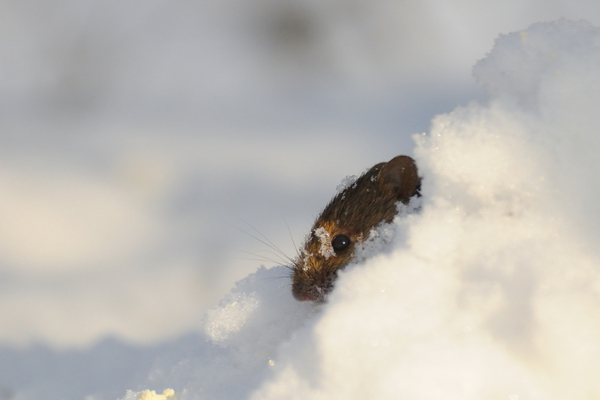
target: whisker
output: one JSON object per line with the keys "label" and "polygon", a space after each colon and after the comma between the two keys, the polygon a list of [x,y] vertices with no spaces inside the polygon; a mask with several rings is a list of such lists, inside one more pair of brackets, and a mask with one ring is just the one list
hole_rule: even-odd
{"label": "whisker", "polygon": [[[281,261],[260,255],[257,253],[253,253],[238,249],[234,248],[230,248],[230,250],[236,251],[242,253],[256,257],[257,258],[239,258],[241,259],[259,261],[268,262],[272,263],[276,265],[287,265],[287,260],[281,259]],[[281,258],[278,254],[274,253],[270,253],[277,257]],[[280,262],[284,260],[283,264]]]}
{"label": "whisker", "polygon": [[282,296],[286,295],[290,296],[291,292],[287,286],[281,285],[282,286],[278,287],[276,293],[275,291],[276,296]]}
{"label": "whisker", "polygon": [[259,258],[243,257],[239,257],[241,258],[236,258],[240,260],[250,261],[254,261],[266,263],[271,263],[278,266],[280,264],[272,260],[263,258]]}
{"label": "whisker", "polygon": [[[277,253],[267,250],[260,250],[269,254],[270,254],[276,258],[279,258],[282,265],[283,264],[287,264],[294,261],[286,259],[282,257]],[[259,256],[258,252],[256,255]],[[265,256],[260,256],[263,257]],[[267,258],[266,256],[265,258]]]}
{"label": "whisker", "polygon": [[271,292],[275,292],[274,293],[279,296],[284,295],[289,295],[291,292],[291,281],[287,273],[283,273],[276,276],[270,276],[258,277],[258,282],[266,285],[267,284],[271,285]]}
{"label": "whisker", "polygon": [[283,279],[285,279],[287,284],[288,283],[290,282],[287,282],[288,278],[287,276],[273,276],[269,277],[263,277],[259,280],[271,282],[275,281],[279,281]]}
{"label": "whisker", "polygon": [[230,224],[229,225],[238,230],[246,234],[270,248],[281,255],[285,259],[290,262],[294,261],[289,257],[264,235],[250,224],[238,216],[235,216],[251,228],[260,235],[263,239],[260,238],[234,225]]}
{"label": "whisker", "polygon": [[258,257],[262,257],[263,258],[279,265],[282,264],[287,264],[289,260],[284,259],[279,255],[270,251],[264,251],[268,254],[270,254],[276,258],[272,258],[261,255],[257,253],[253,254]]}
{"label": "whisker", "polygon": [[[254,256],[254,258],[250,257],[238,257],[238,259],[244,260],[248,260],[273,263],[274,265],[283,267],[290,271],[290,272],[286,278],[291,278],[292,274],[296,267],[296,263],[292,261],[291,266],[286,260],[282,263],[274,259],[269,258],[258,254],[249,252],[235,248],[228,248],[231,250],[249,255]],[[279,256],[277,254],[273,253],[275,256]]]}
{"label": "whisker", "polygon": [[292,242],[297,255],[299,257],[301,256],[298,247],[295,242],[290,228],[289,225],[284,217],[282,217],[287,228],[290,238]]}

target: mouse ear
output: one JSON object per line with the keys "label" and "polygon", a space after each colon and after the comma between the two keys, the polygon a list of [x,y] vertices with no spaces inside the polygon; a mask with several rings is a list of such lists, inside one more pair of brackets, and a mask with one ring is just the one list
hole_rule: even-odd
{"label": "mouse ear", "polygon": [[378,180],[391,188],[392,191],[396,194],[397,200],[407,203],[412,196],[419,193],[420,185],[420,179],[418,175],[416,164],[412,158],[407,156],[397,156],[382,166],[378,176]]}

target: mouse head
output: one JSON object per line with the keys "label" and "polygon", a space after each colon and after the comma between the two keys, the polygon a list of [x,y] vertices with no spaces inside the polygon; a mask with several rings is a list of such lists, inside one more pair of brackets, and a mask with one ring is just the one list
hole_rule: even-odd
{"label": "mouse head", "polygon": [[367,239],[371,230],[383,222],[391,222],[398,211],[396,205],[398,201],[408,203],[411,197],[418,194],[420,182],[414,160],[406,156],[399,156],[386,163],[379,163],[361,176],[352,184],[336,195],[325,208],[314,224],[294,264],[292,280],[292,293],[297,300],[322,301],[331,290],[338,271],[346,266],[353,258],[356,246]]}

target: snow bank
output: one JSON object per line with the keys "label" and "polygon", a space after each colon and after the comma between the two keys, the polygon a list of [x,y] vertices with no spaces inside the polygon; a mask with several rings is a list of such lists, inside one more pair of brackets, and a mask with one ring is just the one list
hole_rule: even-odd
{"label": "snow bank", "polygon": [[145,386],[160,390],[173,387],[182,399],[250,398],[255,399],[565,399],[600,397],[600,266],[597,242],[600,231],[600,185],[596,184],[600,169],[600,112],[600,30],[586,23],[562,21],[532,25],[528,30],[499,37],[491,53],[474,67],[474,75],[490,94],[489,104],[474,104],[434,118],[430,133],[416,136],[415,156],[423,178],[422,212],[403,217],[384,229],[396,231],[392,246],[342,273],[327,304],[319,306],[295,302],[290,295],[288,273],[284,267],[262,269],[240,282],[222,304],[204,317],[205,341],[159,359]]}

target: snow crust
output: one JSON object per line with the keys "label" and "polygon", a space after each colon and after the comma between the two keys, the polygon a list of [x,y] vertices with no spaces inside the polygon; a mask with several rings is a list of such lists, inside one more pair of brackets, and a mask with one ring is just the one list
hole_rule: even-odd
{"label": "snow crust", "polygon": [[295,302],[290,294],[289,271],[284,267],[261,269],[238,283],[229,296],[204,317],[205,341],[160,358],[145,385],[154,389],[174,388],[181,399],[212,399],[235,398],[266,399],[584,399],[600,397],[600,251],[597,245],[600,234],[600,187],[598,183],[600,140],[600,30],[584,22],[559,21],[532,25],[527,30],[500,36],[491,52],[474,67],[474,75],[490,96],[489,104],[474,103],[433,119],[430,132],[416,135],[414,156],[423,179],[420,211],[399,216],[392,225],[380,227],[384,241],[364,249],[359,262],[342,272],[326,305]]}

